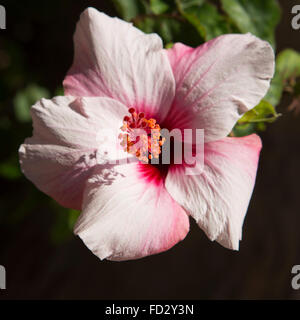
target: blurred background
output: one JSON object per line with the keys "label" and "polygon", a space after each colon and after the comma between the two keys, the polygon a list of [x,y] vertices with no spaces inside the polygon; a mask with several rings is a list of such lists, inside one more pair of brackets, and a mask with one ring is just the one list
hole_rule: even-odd
{"label": "blurred background", "polygon": [[[300,187],[300,122],[297,77],[300,73],[300,62],[293,68],[292,75],[284,82],[285,90],[281,100],[275,95],[266,100],[276,107],[268,116],[270,121],[255,121],[239,124],[234,131],[236,135],[258,130],[264,145],[261,157],[256,186],[244,224],[243,237],[239,252],[232,252],[209,240],[193,221],[186,239],[167,252],[139,260],[119,263],[100,260],[90,252],[80,240],[72,234],[72,227],[79,213],[73,210],[64,209],[33,186],[20,172],[17,153],[18,148],[25,138],[31,136],[32,128],[29,112],[30,106],[40,98],[63,94],[62,81],[73,60],[73,33],[80,14],[87,6],[92,6],[110,15],[117,15],[132,22],[146,32],[159,32],[167,47],[178,41],[194,46],[222,33],[250,31],[271,42],[278,53],[288,48],[300,51],[300,30],[293,30],[291,26],[291,9],[298,1],[279,1],[281,13],[268,1],[233,0],[242,5],[253,21],[252,27],[227,1],[195,1],[127,1],[90,1],[78,0],[26,1],[10,0],[0,2],[7,10],[7,30],[0,30],[0,200],[0,265],[5,266],[7,273],[7,290],[0,290],[0,299],[272,299],[299,299],[300,292],[291,288],[292,267],[300,263]],[[299,58],[294,51],[292,56],[295,62]],[[195,12],[195,2],[200,9]],[[259,2],[259,12],[254,10]],[[283,114],[274,123],[279,113]]]}

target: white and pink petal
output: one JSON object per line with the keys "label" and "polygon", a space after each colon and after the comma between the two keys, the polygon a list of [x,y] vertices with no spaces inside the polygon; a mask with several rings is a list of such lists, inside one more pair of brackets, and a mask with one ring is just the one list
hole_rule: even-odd
{"label": "white and pink petal", "polygon": [[103,172],[97,173],[88,181],[83,203],[83,211],[75,227],[75,234],[79,235],[89,249],[101,259],[115,260],[119,261],[135,259],[162,252],[169,249],[185,237],[189,229],[189,218],[185,212],[172,198],[165,189],[158,172],[152,172],[158,169],[150,165],[134,163],[115,167],[110,183],[102,184]]}
{"label": "white and pink petal", "polygon": [[33,137],[26,139],[19,149],[20,164],[25,176],[30,180],[41,190],[58,201],[61,205],[79,210],[81,209],[83,193],[86,181],[91,175],[92,170],[96,166],[103,165],[107,162],[124,158],[129,155],[118,148],[119,142],[117,138],[124,114],[127,110],[125,106],[118,102],[108,98],[91,98],[57,97],[51,100],[43,99],[35,104],[31,110],[33,122]]}
{"label": "white and pink petal", "polygon": [[198,224],[204,231],[211,241],[215,240],[225,247],[231,249],[238,250],[240,241],[242,236],[242,226],[252,193],[254,187],[261,145],[261,140],[256,134],[241,138],[227,138],[205,144],[204,168],[201,174],[197,175],[186,175],[184,166],[171,167],[166,178],[166,188],[173,198],[195,219]]}
{"label": "white and pink petal", "polygon": [[237,121],[244,113],[257,105],[267,92],[274,73],[274,52],[269,44],[250,34],[231,34],[218,37],[194,49],[180,43],[175,44],[173,48],[168,50],[169,60],[172,67],[176,83],[176,95],[166,123],[169,128],[196,128],[205,130],[205,142],[214,141],[226,137],[230,132]]}
{"label": "white and pink petal", "polygon": [[175,83],[172,71],[161,39],[155,34],[145,34],[131,24],[116,18],[112,18],[92,8],[88,8],[82,14],[77,26],[74,38],[75,52],[73,65],[64,81],[65,94],[76,96],[89,96],[108,97],[118,100],[128,107],[133,107],[140,111],[144,111],[149,118],[159,115],[161,120],[165,118],[174,97]]}

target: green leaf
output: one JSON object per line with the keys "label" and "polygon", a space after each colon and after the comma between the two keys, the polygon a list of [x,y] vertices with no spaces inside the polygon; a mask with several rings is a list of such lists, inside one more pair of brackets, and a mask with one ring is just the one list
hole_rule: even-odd
{"label": "green leaf", "polygon": [[0,176],[3,178],[10,180],[15,180],[21,177],[22,175],[18,164],[17,161],[13,160],[0,163]]}
{"label": "green leaf", "polygon": [[61,86],[59,86],[54,92],[54,96],[64,96],[64,88]]}
{"label": "green leaf", "polygon": [[258,122],[256,125],[256,129],[259,131],[265,131],[266,129],[266,124],[263,122]]}
{"label": "green leaf", "polygon": [[69,209],[68,224],[70,230],[73,230],[75,224],[80,214],[80,211],[75,210],[73,209]]}
{"label": "green leaf", "polygon": [[148,13],[149,7],[146,1],[140,0],[112,0],[113,3],[115,7],[119,14],[124,20],[129,21],[139,15]]}
{"label": "green leaf", "polygon": [[153,13],[158,15],[163,13],[167,11],[169,8],[169,6],[165,1],[161,0],[150,0],[150,7]]}
{"label": "green leaf", "polygon": [[174,43],[170,42],[166,44],[165,47],[167,49],[171,49],[174,45]]}
{"label": "green leaf", "polygon": [[247,136],[251,134],[256,133],[256,125],[253,123],[247,123],[245,124],[238,124],[234,127],[233,132],[234,136],[239,137]]}
{"label": "green leaf", "polygon": [[249,32],[261,38],[270,42],[273,47],[275,47],[275,29],[280,20],[281,11],[277,0],[221,0],[222,5],[223,9],[237,26],[240,32],[245,33]]}
{"label": "green leaf", "polygon": [[189,9],[194,7],[196,6],[200,6],[204,4],[206,0],[180,0],[180,5],[183,10]]}
{"label": "green leaf", "polygon": [[201,44],[199,36],[195,28],[188,23],[183,20],[174,19],[173,17],[156,16],[154,17],[144,17],[140,19],[135,20],[135,25],[143,31],[147,33],[158,33],[163,40],[165,45],[172,43],[178,42],[182,42],[184,38],[185,44],[192,46],[197,46]]}
{"label": "green leaf", "polygon": [[240,124],[250,123],[267,122],[272,122],[276,120],[279,116],[275,110],[275,108],[268,102],[264,100],[262,100],[257,106],[246,113],[244,115],[238,122]]}
{"label": "green leaf", "polygon": [[50,98],[50,91],[45,88],[39,86],[35,84],[31,84],[23,90],[17,93],[17,94],[14,99],[14,107],[15,115],[18,121],[23,122],[28,122],[31,120],[30,111],[30,107],[36,102],[42,98]]}
{"label": "green leaf", "polygon": [[283,89],[284,87],[283,82],[278,72],[279,71],[276,71],[274,77],[271,82],[270,88],[267,94],[264,98],[264,100],[269,102],[272,105],[276,107],[280,102],[282,95]]}
{"label": "green leaf", "polygon": [[276,60],[277,67],[277,71],[281,78],[281,79],[285,80],[291,78],[295,78],[300,76],[300,54],[297,52],[291,49],[286,49],[279,54]]}
{"label": "green leaf", "polygon": [[134,21],[136,26],[144,32],[147,33],[151,33],[155,32],[156,26],[156,19],[154,18],[148,17],[144,17],[142,18],[138,18]]}
{"label": "green leaf", "polygon": [[194,26],[202,38],[207,41],[220,35],[225,34],[230,32],[230,27],[227,21],[224,16],[219,13],[217,7],[209,3],[202,1],[190,1],[176,0],[179,12]]}
{"label": "green leaf", "polygon": [[300,76],[300,54],[292,49],[286,49],[280,53],[277,57],[276,62],[276,71],[271,83],[270,89],[265,98],[265,100],[271,103],[272,105],[277,106],[280,102],[285,85],[293,85],[294,82],[296,82],[296,78]]}

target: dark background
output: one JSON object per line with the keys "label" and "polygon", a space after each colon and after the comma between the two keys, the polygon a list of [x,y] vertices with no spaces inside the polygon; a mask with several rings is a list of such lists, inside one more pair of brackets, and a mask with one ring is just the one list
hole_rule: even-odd
{"label": "dark background", "polygon": [[[51,227],[56,223],[54,210],[47,205],[48,198],[38,191],[24,178],[12,180],[0,178],[0,264],[5,266],[7,271],[7,290],[0,290],[0,299],[263,299],[300,299],[300,292],[291,288],[292,266],[300,263],[300,194],[299,189],[300,167],[300,116],[287,111],[289,101],[286,97],[278,110],[284,115],[261,134],[264,146],[261,157],[256,186],[243,229],[243,238],[239,252],[233,252],[209,241],[201,230],[192,221],[191,230],[186,239],[167,252],[139,260],[120,263],[101,261],[86,248],[79,238],[73,236],[62,241],[51,241]],[[59,87],[73,59],[72,35],[80,13],[88,6],[93,6],[108,14],[116,14],[109,1],[32,1],[9,1],[0,2],[7,8],[7,30],[0,30],[0,92],[2,105],[8,106],[19,88],[30,82],[37,82],[53,94]],[[278,52],[288,47],[300,50],[300,31],[293,31],[290,25],[292,6],[298,2],[282,0],[281,4],[283,11],[283,18],[277,30]],[[5,158],[12,153],[16,156],[16,150],[11,147],[20,145],[31,133],[31,126],[11,122],[10,134],[1,131],[1,157]],[[12,119],[12,111],[1,106],[0,117]],[[38,196],[38,208],[27,200]]]}

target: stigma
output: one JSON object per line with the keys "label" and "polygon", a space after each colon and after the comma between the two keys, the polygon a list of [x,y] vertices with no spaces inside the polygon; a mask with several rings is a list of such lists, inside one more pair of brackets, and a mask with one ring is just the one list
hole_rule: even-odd
{"label": "stigma", "polygon": [[145,118],[145,114],[141,112],[142,113],[137,113],[134,108],[129,108],[129,114],[123,118],[123,124],[121,128],[122,133],[119,134],[120,143],[124,151],[137,157],[141,161],[145,163],[149,163],[149,160],[154,159],[152,158],[158,159],[161,152],[161,148],[165,141],[165,138],[161,136],[161,130],[160,126],[155,119],[151,118],[149,119]]}

